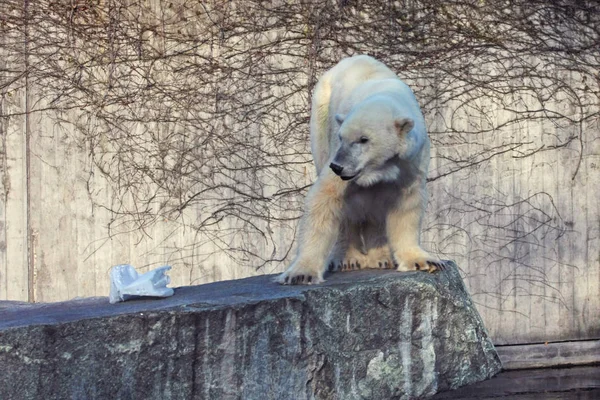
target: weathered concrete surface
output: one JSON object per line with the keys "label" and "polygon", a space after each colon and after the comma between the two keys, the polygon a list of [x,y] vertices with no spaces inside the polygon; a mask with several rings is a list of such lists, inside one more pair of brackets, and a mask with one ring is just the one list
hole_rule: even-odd
{"label": "weathered concrete surface", "polygon": [[500,362],[456,269],[453,265],[449,270],[437,274],[376,271],[343,272],[331,275],[324,285],[305,287],[280,286],[270,282],[271,275],[176,289],[175,295],[168,299],[136,301],[109,305],[106,297],[45,305],[0,305],[0,391],[3,399],[293,399],[387,399],[421,397],[485,379],[500,371]]}

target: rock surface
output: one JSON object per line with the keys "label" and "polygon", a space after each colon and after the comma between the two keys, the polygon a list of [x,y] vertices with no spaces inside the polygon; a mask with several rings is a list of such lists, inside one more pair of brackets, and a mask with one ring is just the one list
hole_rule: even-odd
{"label": "rock surface", "polygon": [[418,398],[485,379],[495,375],[501,367],[498,357],[458,273],[453,264],[448,270],[434,274],[420,272],[358,271],[337,273],[328,277],[325,284],[317,286],[280,286],[271,282],[271,275],[176,289],[174,297],[158,300],[142,300],[111,305],[106,298],[86,299],[60,303],[32,305],[0,303],[0,391],[3,399],[277,399],[399,399]]}

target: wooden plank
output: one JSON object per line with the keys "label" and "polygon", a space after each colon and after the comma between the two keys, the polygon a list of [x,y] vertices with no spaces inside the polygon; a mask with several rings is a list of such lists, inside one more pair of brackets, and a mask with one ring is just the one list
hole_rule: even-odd
{"label": "wooden plank", "polygon": [[[489,147],[500,146],[508,142],[545,144],[545,138],[581,137],[582,142],[554,152],[540,152],[520,159],[512,153],[499,155],[469,171],[462,171],[432,182],[428,186],[432,194],[425,228],[439,226],[444,229],[430,229],[424,234],[426,243],[436,243],[443,257],[455,259],[461,268],[467,285],[493,339],[496,344],[522,344],[551,341],[590,340],[600,337],[600,244],[598,186],[592,183],[600,180],[600,150],[597,127],[583,125],[583,135],[575,125],[557,125],[551,120],[530,120],[484,138],[472,133],[466,146],[448,142],[444,135],[460,136],[461,131],[472,132],[484,126],[475,113],[450,112],[427,121],[438,148],[434,147],[431,176],[444,172],[445,159],[439,160],[438,156],[468,157],[489,141]],[[479,105],[489,118],[499,125],[510,116],[491,99],[483,98]],[[565,99],[557,98],[549,107],[560,109],[567,115]],[[517,109],[527,98],[512,100],[508,94],[504,101]],[[447,105],[449,110],[458,110],[458,103]],[[567,82],[575,82],[578,77],[565,77]]]}
{"label": "wooden plank", "polygon": [[[6,137],[7,139],[8,120],[5,118],[0,118],[0,301],[6,298],[8,285],[7,240],[7,202],[7,198],[9,187],[7,187],[8,181],[7,148]],[[4,50],[0,49],[0,82],[6,79],[5,73],[1,72],[6,70],[6,55]],[[7,94],[1,92],[0,99],[0,117],[6,115],[7,108],[6,101]],[[0,36],[0,45],[5,40]]]}
{"label": "wooden plank", "polygon": [[452,391],[440,393],[430,398],[434,400],[479,400],[499,398],[514,399],[598,399],[600,395],[600,367],[594,366],[554,369],[523,370],[502,372],[492,379]]}
{"label": "wooden plank", "polygon": [[507,370],[539,368],[570,365],[583,365],[596,363],[600,364],[600,340],[592,340],[588,341],[562,342],[557,343],[539,344],[507,346],[495,346],[503,365],[503,369]]}
{"label": "wooden plank", "polygon": [[[1,164],[0,169],[0,173],[2,177],[0,180],[0,299],[6,298],[8,287],[7,238],[7,219],[6,215],[7,209],[6,207],[7,191],[6,183],[8,183],[6,179],[7,175],[6,141],[6,126],[5,119],[0,118],[0,160]],[[4,102],[2,98],[0,98],[0,115],[2,115],[4,111]],[[1,64],[0,69],[2,69]]]}
{"label": "wooden plank", "polygon": [[[23,78],[16,85],[3,87],[0,93],[0,133],[1,137],[0,192],[0,300],[7,299],[25,301],[30,300],[30,279],[28,246],[29,234],[27,227],[28,222],[27,163],[27,122],[24,114],[27,109],[27,91],[21,87],[23,83]],[[14,54],[9,54],[4,46],[0,46],[0,81],[9,81],[15,78],[19,71],[24,69],[23,58]],[[8,35],[0,36],[1,43],[16,42],[20,41],[19,32],[9,31]],[[12,75],[7,71],[13,71]]]}
{"label": "wooden plank", "polygon": [[[0,292],[0,299],[5,299],[25,301],[29,300],[28,267],[27,196],[25,150],[25,123],[23,115],[10,117],[6,120],[4,141],[6,154],[3,174],[4,192],[3,200],[6,232],[6,243],[4,260],[5,264],[4,271],[4,284],[5,292]],[[25,108],[25,94],[23,90],[12,92],[6,110],[7,114],[23,112]]]}

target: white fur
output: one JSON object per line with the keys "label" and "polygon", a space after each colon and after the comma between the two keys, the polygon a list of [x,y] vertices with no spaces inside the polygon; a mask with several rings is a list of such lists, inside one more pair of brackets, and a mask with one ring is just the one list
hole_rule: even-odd
{"label": "white fur", "polygon": [[[399,270],[434,269],[429,263],[439,261],[420,248],[421,222],[427,199],[425,184],[429,161],[429,143],[423,117],[416,99],[410,88],[383,64],[368,56],[355,56],[341,61],[321,77],[314,90],[311,115],[311,148],[319,177],[307,196],[305,215],[301,221],[297,256],[288,270],[276,279],[282,283],[320,283],[327,264],[344,265],[361,264],[361,268],[396,264]],[[332,162],[343,169],[339,177],[328,167]]]}

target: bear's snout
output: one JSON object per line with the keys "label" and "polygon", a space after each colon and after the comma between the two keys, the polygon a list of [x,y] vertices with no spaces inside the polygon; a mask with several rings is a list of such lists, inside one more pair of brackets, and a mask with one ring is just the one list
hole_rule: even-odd
{"label": "bear's snout", "polygon": [[339,165],[332,162],[330,165],[330,167],[336,175],[340,176],[343,170],[343,167]]}

